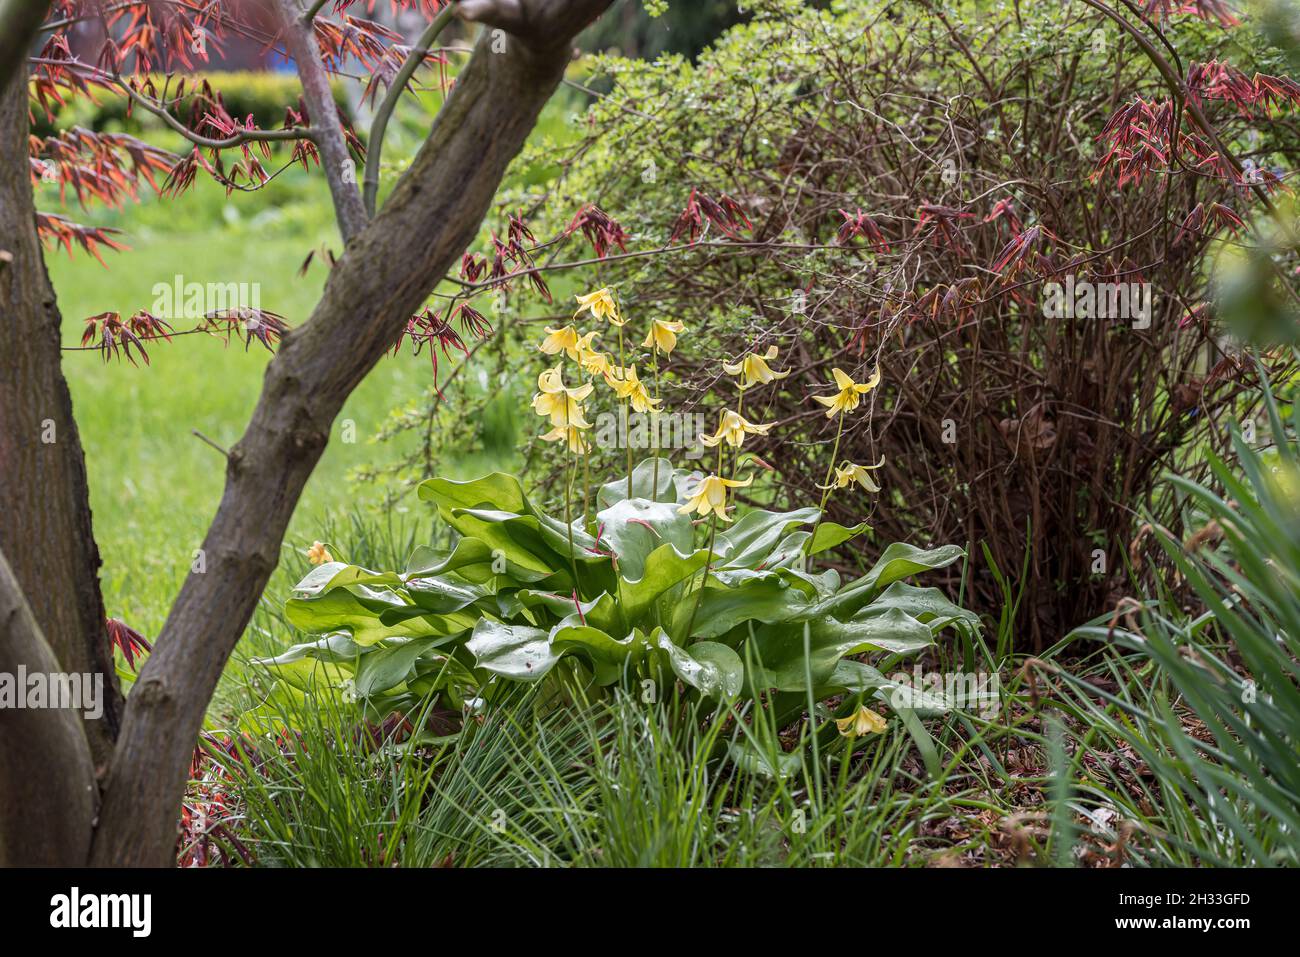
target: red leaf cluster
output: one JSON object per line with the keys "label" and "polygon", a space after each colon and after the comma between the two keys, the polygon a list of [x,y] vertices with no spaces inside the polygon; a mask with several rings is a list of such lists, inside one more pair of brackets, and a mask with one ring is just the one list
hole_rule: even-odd
{"label": "red leaf cluster", "polygon": [[129,247],[114,240],[112,236],[121,234],[119,230],[108,227],[95,227],[78,224],[59,215],[37,211],[36,216],[38,234],[44,244],[48,245],[51,241],[65,247],[70,256],[74,242],[81,246],[85,251],[96,258],[101,264],[107,266],[97,250],[102,245],[119,252]]}
{"label": "red leaf cluster", "polygon": [[1127,183],[1140,181],[1147,173],[1165,171],[1173,165],[1174,158],[1195,170],[1227,179],[1236,179],[1234,171],[1224,163],[1216,150],[1200,135],[1188,130],[1185,123],[1179,123],[1179,112],[1170,100],[1151,102],[1139,97],[1117,110],[1110,118],[1098,139],[1109,144],[1109,149],[1098,163],[1094,177],[1110,169],[1115,171],[1121,188]]}
{"label": "red leaf cluster", "polygon": [[111,618],[106,620],[106,630],[110,646],[110,650],[115,649],[120,650],[132,672],[136,672],[135,657],[142,652],[152,653],[152,645],[140,634],[120,620]]}
{"label": "red leaf cluster", "polygon": [[879,227],[871,217],[858,208],[853,215],[843,209],[838,210],[844,219],[837,234],[836,241],[839,245],[848,246],[855,237],[865,238],[873,248],[880,252],[888,252],[890,247]]}
{"label": "red leaf cluster", "polygon": [[124,321],[118,312],[106,312],[85,319],[86,325],[81,342],[83,347],[95,346],[106,363],[112,358],[124,356],[133,365],[137,365],[132,349],[137,350],[147,366],[150,362],[144,342],[160,339],[169,341],[174,330],[168,323],[142,310]]}
{"label": "red leaf cluster", "polygon": [[707,224],[711,224],[723,232],[729,239],[739,240],[742,232],[752,230],[752,224],[736,201],[725,194],[720,194],[720,198],[716,200],[696,188],[692,188],[686,207],[676,220],[670,238],[670,243],[675,243],[684,235],[689,237],[689,244],[695,244],[704,232]]}
{"label": "red leaf cluster", "polygon": [[565,229],[563,234],[566,238],[580,230],[592,247],[597,258],[605,258],[616,246],[621,252],[626,252],[626,242],[628,237],[619,223],[594,204],[587,204],[580,209]]}

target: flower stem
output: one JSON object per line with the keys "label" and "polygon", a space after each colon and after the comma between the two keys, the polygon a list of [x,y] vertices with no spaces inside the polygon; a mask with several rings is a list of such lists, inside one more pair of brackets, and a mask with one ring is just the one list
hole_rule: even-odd
{"label": "flower stem", "polygon": [[651,412],[652,446],[654,456],[651,501],[657,501],[657,491],[659,468],[659,430],[658,425],[659,407],[661,400],[661,392],[658,357],[658,346],[656,341],[652,355],[655,392],[655,405]]}
{"label": "flower stem", "polygon": [[822,486],[824,486],[819,504],[819,512],[811,535],[805,547],[805,555],[811,555],[811,550],[815,541],[815,537],[824,516],[825,505],[831,490],[831,478],[833,474],[843,429],[845,415],[841,414],[839,420],[839,424],[826,476]]}
{"label": "flower stem", "polygon": [[566,464],[565,511],[570,560],[573,576],[575,601],[578,600],[579,591],[578,586],[578,575],[573,535],[572,514],[572,496],[573,476],[576,471],[574,460],[575,453],[571,453]]}
{"label": "flower stem", "polygon": [[689,619],[685,632],[682,636],[683,645],[689,640],[702,600],[707,584],[715,540],[717,521],[716,513],[710,515],[710,529],[708,541],[706,548],[706,563],[703,569],[701,581],[699,586],[696,600]]}
{"label": "flower stem", "polygon": [[[741,454],[741,448],[737,447],[734,460],[732,474],[731,478],[735,478],[739,468],[739,461]],[[736,411],[738,416],[743,416],[744,389],[740,389],[738,398]]]}
{"label": "flower stem", "polygon": [[[633,491],[632,470],[632,453],[629,434],[630,426],[630,398],[623,401],[623,438],[626,450],[627,472],[627,498],[631,500]],[[625,362],[623,326],[619,325],[619,358],[621,374],[625,380],[627,376],[627,368]]]}

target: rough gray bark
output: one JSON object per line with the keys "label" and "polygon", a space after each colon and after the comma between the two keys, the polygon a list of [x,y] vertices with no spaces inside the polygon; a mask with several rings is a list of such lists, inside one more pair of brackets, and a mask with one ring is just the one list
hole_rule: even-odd
{"label": "rough gray bark", "polygon": [[413,164],[381,211],[346,247],[309,322],[286,337],[267,370],[262,394],[243,439],[230,451],[224,496],[204,543],[206,572],[189,575],[129,699],[91,856],[94,864],[165,865],[171,861],[186,774],[203,715],[228,657],[242,633],[277,562],[283,535],[303,488],[326,446],[333,421],[348,396],[397,338],[404,325],[475,236],[507,166],[523,144],[544,104],[561,81],[574,35],[606,8],[611,0],[504,0],[474,5],[473,17],[489,26],[518,29],[518,36],[488,30],[481,38]]}
{"label": "rough gray bark", "polygon": [[[0,707],[0,810],[0,866],[74,865],[85,861],[89,850],[97,791],[92,763],[80,715],[73,710]],[[59,671],[58,661],[44,639],[2,550],[0,550],[0,675],[12,676],[16,681],[22,667],[29,673],[51,674]]]}
{"label": "rough gray bark", "polygon": [[61,370],[60,315],[47,274],[37,233],[28,159],[28,103],[26,85],[16,80],[0,91],[0,486],[4,491],[0,520],[0,548],[5,552],[39,626],[63,670],[76,673],[103,672],[108,700],[103,718],[88,724],[86,732],[96,764],[106,770],[121,717],[122,705],[105,632],[105,616],[98,580],[99,554],[93,537],[85,464],[68,388]]}

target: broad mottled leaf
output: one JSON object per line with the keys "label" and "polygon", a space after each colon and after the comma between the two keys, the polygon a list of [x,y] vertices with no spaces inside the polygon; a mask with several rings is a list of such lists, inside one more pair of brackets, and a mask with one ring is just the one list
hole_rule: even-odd
{"label": "broad mottled leaf", "polygon": [[[814,689],[829,680],[839,660],[847,655],[883,650],[898,653],[913,653],[933,644],[930,628],[896,609],[891,609],[882,615],[862,621],[841,622],[834,619],[817,619],[806,622],[787,622],[765,625],[758,629],[751,643],[754,667],[752,685],[757,688],[771,687],[781,691],[805,690],[810,675]],[[805,656],[805,627],[807,631],[808,656]]]}
{"label": "broad mottled leaf", "polygon": [[685,556],[693,551],[692,526],[688,516],[680,514],[676,505],[669,503],[657,503],[638,498],[618,502],[598,513],[596,517],[602,544],[617,557],[620,576],[628,580],[639,580],[643,577],[646,557],[655,549],[664,544],[670,544]]}
{"label": "broad mottled leaf", "polygon": [[597,684],[604,686],[616,683],[646,655],[646,640],[639,629],[623,639],[616,639],[603,630],[582,624],[576,613],[555,626],[550,633],[551,651],[558,656],[574,652],[591,666]]}
{"label": "broad mottled leaf", "polygon": [[422,617],[385,625],[380,616],[386,611],[404,612],[409,606],[393,595],[374,591],[361,586],[335,588],[313,599],[289,599],[285,604],[286,618],[296,627],[309,633],[321,633],[346,630],[358,645],[372,645],[386,638],[397,637],[421,637],[432,634],[445,634],[466,627],[451,620],[433,620]]}
{"label": "broad mottled leaf", "polygon": [[675,469],[670,461],[664,458],[658,458],[658,483],[654,482],[656,458],[651,457],[635,465],[632,474],[632,495],[628,496],[628,483],[626,474],[602,485],[597,494],[597,505],[603,510],[629,498],[673,503],[683,501],[678,492],[679,481],[687,474],[684,470]]}
{"label": "broad mottled leaf", "polygon": [[918,573],[944,567],[963,557],[965,553],[960,547],[949,545],[933,549],[922,549],[903,543],[894,543],[887,547],[873,568],[862,578],[844,587],[841,591],[818,607],[817,614],[832,615],[843,618],[852,616],[893,583]]}

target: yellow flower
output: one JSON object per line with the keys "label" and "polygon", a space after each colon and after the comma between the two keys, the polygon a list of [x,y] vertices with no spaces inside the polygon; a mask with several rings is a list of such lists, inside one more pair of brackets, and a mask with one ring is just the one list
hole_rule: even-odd
{"label": "yellow flower", "polygon": [[575,312],[575,316],[588,309],[595,318],[608,320],[612,325],[620,327],[624,324],[625,320],[620,316],[618,307],[609,289],[605,287],[589,294],[575,296],[580,308]]}
{"label": "yellow flower", "polygon": [[836,468],[833,481],[828,485],[817,485],[822,489],[840,489],[845,488],[856,482],[868,492],[875,493],[881,490],[869,474],[871,470],[879,469],[884,463],[883,459],[874,466],[863,466],[850,463],[846,463]]}
{"label": "yellow flower", "polygon": [[620,400],[630,400],[633,410],[643,413],[654,410],[659,404],[659,400],[652,399],[644,385],[639,379],[634,364],[623,369],[613,370],[605,378]]}
{"label": "yellow flower", "polygon": [[542,440],[550,442],[567,440],[569,451],[579,454],[584,453],[591,447],[584,440],[578,426],[562,427],[558,426],[541,436]]}
{"label": "yellow flower", "polygon": [[721,478],[712,474],[700,482],[696,490],[689,500],[678,510],[679,514],[688,514],[695,512],[702,516],[706,516],[712,513],[725,522],[732,521],[726,514],[727,508],[726,501],[727,489],[750,486],[753,477],[741,481]]}
{"label": "yellow flower", "polygon": [[723,368],[728,375],[739,376],[739,387],[742,391],[758,384],[765,384],[787,377],[789,372],[775,372],[768,364],[778,356],[777,346],[771,345],[762,356],[748,352],[739,363],[724,363]]}
{"label": "yellow flower", "polygon": [[716,434],[701,436],[701,440],[706,446],[715,447],[724,441],[735,449],[741,447],[746,434],[766,435],[772,425],[757,425],[748,421],[736,411],[726,410],[720,415],[720,423]]}
{"label": "yellow flower", "polygon": [[881,733],[887,728],[887,722],[881,715],[863,705],[854,713],[842,719],[836,719],[836,724],[840,735],[848,737],[859,736],[871,733]]}
{"label": "yellow flower", "polygon": [[666,354],[671,354],[677,342],[677,335],[685,332],[686,328],[682,322],[673,320],[653,320],[648,334],[642,345],[646,348],[653,348]]}
{"label": "yellow flower", "polygon": [[548,355],[556,355],[563,352],[576,361],[579,356],[578,348],[580,342],[577,331],[573,325],[569,325],[560,329],[546,328],[547,335],[539,347],[540,351]]}
{"label": "yellow flower", "polygon": [[866,383],[860,384],[856,383],[838,367],[832,370],[838,392],[833,396],[812,396],[815,400],[828,407],[827,418],[833,418],[837,413],[842,414],[856,409],[860,402],[861,396],[873,390],[880,383],[880,374],[878,368]]}
{"label": "yellow flower", "polygon": [[560,367],[556,366],[541,373],[538,380],[539,393],[533,397],[532,406],[538,415],[549,416],[552,425],[558,427],[590,428],[590,423],[585,420],[581,403],[594,390],[590,382],[576,389],[567,388],[564,384],[560,372]]}
{"label": "yellow flower", "polygon": [[612,387],[612,378],[615,367],[611,363],[609,358],[606,354],[595,351],[590,351],[581,354],[579,362],[584,371],[593,377],[598,375],[604,377],[607,383]]}
{"label": "yellow flower", "polygon": [[306,550],[306,555],[311,564],[316,565],[333,562],[333,558],[325,545],[318,541],[314,541],[311,547]]}

